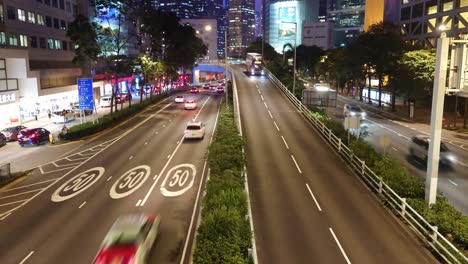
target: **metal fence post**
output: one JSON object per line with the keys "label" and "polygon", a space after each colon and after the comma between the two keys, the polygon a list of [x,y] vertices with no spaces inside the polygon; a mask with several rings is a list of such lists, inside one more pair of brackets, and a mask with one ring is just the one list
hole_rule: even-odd
{"label": "metal fence post", "polygon": [[403,205],[402,206],[401,214],[404,218],[406,211],[406,207],[407,203],[406,202],[406,198],[402,198]]}
{"label": "metal fence post", "polygon": [[383,190],[383,181],[382,177],[378,177],[379,181],[379,191],[378,189],[379,194],[382,194]]}
{"label": "metal fence post", "polygon": [[338,141],[338,152],[341,152],[341,144],[342,146],[341,138],[339,138]]}
{"label": "metal fence post", "polygon": [[432,226],[433,231],[432,238],[433,242],[436,242],[438,237],[437,232],[438,234],[438,227],[436,226]]}
{"label": "metal fence post", "polygon": [[364,177],[365,174],[365,172],[366,166],[365,161],[361,161],[361,173]]}

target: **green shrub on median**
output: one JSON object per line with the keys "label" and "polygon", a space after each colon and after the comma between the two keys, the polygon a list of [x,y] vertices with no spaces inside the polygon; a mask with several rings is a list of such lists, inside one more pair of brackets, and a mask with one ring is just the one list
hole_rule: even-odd
{"label": "green shrub on median", "polygon": [[201,221],[198,231],[193,259],[196,264],[228,263],[238,264],[251,263],[247,250],[251,247],[251,235],[249,220],[246,216],[248,212],[247,197],[245,192],[243,170],[245,163],[242,151],[243,142],[238,133],[234,120],[232,109],[226,110],[225,105],[221,105],[217,128],[213,142],[209,148],[208,161],[210,172],[210,179],[206,186],[206,194],[202,202]]}

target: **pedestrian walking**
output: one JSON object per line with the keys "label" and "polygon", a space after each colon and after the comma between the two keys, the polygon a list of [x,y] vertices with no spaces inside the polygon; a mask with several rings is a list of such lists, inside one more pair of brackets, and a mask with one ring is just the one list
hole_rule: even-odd
{"label": "pedestrian walking", "polygon": [[47,110],[49,121],[51,118],[51,111],[49,108],[48,111]]}

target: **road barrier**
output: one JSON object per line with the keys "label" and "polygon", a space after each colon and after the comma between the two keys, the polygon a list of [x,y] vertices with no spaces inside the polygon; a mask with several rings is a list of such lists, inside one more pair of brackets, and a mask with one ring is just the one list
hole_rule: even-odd
{"label": "road barrier", "polygon": [[350,167],[369,187],[379,195],[379,197],[387,203],[395,214],[405,220],[418,236],[423,240],[446,261],[449,263],[468,263],[468,258],[439,232],[437,226],[433,226],[406,202],[406,199],[401,197],[393,190],[377,175],[366,165],[364,161],[358,158],[332,131],[323,123],[312,115],[312,112],[285,87],[269,70],[265,69],[268,77],[286,96],[297,109],[313,126],[318,131],[322,137]]}

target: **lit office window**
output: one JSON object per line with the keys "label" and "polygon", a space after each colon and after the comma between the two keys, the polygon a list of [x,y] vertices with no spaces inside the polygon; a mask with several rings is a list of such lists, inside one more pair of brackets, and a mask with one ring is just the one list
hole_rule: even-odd
{"label": "lit office window", "polygon": [[39,14],[37,14],[37,24],[39,25],[43,25],[41,26],[45,25],[44,18],[45,17]]}
{"label": "lit office window", "polygon": [[437,12],[437,5],[432,6],[428,7],[427,8],[427,13],[426,11],[427,15],[438,13]]}
{"label": "lit office window", "polygon": [[[460,16],[466,21],[468,21],[468,12],[462,12],[464,13],[460,13]],[[462,21],[459,20],[458,24],[458,28],[465,28],[465,26]]]}
{"label": "lit office window", "polygon": [[20,42],[20,46],[23,47],[27,47],[28,45],[28,37],[25,35],[19,35]]}
{"label": "lit office window", "polygon": [[61,49],[61,41],[59,40],[54,40],[55,44],[55,49]]}
{"label": "lit office window", "polygon": [[54,40],[52,39],[48,39],[48,49],[54,49]]}
{"label": "lit office window", "polygon": [[10,34],[9,37],[9,45],[13,46],[17,46],[18,44],[17,35],[15,34]]}
{"label": "lit office window", "polygon": [[26,21],[26,14],[25,10],[19,9],[18,10],[18,20],[22,21]]}
{"label": "lit office window", "polygon": [[464,7],[468,6],[468,0],[460,0],[460,7]]}
{"label": "lit office window", "polygon": [[4,10],[3,5],[0,5],[0,22],[3,23],[4,21]]}
{"label": "lit office window", "polygon": [[448,11],[453,9],[453,1],[451,2],[443,3],[442,7],[442,11]]}
{"label": "lit office window", "polygon": [[28,22],[34,24],[36,23],[35,13],[31,12],[28,12]]}
{"label": "lit office window", "polygon": [[5,32],[0,32],[0,44],[1,46],[5,46],[6,44],[6,36]]}

